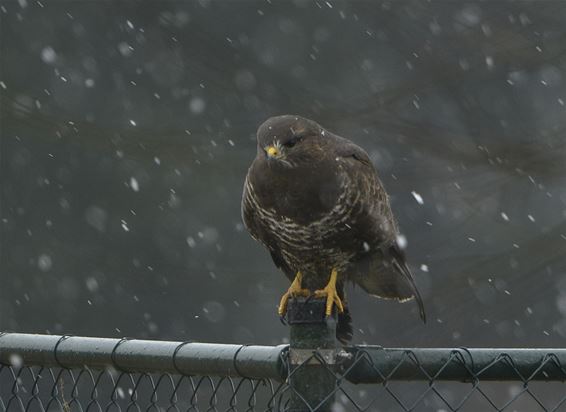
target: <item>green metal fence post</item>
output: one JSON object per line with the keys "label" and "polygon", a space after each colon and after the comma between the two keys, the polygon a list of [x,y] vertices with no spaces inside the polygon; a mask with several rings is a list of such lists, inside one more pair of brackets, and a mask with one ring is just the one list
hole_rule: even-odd
{"label": "green metal fence post", "polygon": [[336,380],[333,373],[336,359],[337,346],[336,337],[336,320],[335,315],[325,318],[325,299],[294,298],[290,300],[288,306],[287,317],[290,329],[289,370],[289,383],[291,390],[290,411],[297,412],[309,411],[326,412],[330,411],[334,402],[334,393],[336,385]]}

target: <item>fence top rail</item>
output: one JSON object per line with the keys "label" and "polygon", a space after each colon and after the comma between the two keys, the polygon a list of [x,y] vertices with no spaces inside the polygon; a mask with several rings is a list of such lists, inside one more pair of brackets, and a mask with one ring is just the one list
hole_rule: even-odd
{"label": "fence top rail", "polygon": [[288,345],[269,346],[207,343],[105,338],[14,333],[0,333],[0,364],[13,365],[60,367],[70,369],[87,367],[93,369],[113,368],[122,372],[159,373],[168,373],[186,375],[203,375],[281,380],[285,373],[283,355]]}
{"label": "fence top rail", "polygon": [[[285,380],[289,371],[286,354],[289,349],[288,345],[270,346],[204,343],[148,340],[100,338],[0,332],[0,365],[16,365],[54,367],[73,369],[100,369],[113,368],[122,372],[156,373],[262,379]],[[471,381],[488,380],[525,382],[535,380],[566,381],[566,349],[556,348],[387,348],[376,346],[351,346],[335,352],[336,371],[352,383],[380,383],[393,380],[418,381]],[[314,361],[326,362],[325,358],[313,348],[314,356],[305,358],[305,363]]]}
{"label": "fence top rail", "polygon": [[346,349],[342,356],[344,361],[338,362],[341,366],[341,371],[349,381],[356,383],[379,383],[392,380],[417,381],[460,381],[467,382],[488,381],[514,381],[525,382],[537,380],[546,381],[566,381],[566,349],[562,348],[385,348],[377,346],[358,346]]}

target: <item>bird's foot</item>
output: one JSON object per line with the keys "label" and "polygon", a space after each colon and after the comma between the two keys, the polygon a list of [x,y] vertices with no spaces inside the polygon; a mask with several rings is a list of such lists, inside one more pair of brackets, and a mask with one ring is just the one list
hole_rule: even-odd
{"label": "bird's foot", "polygon": [[311,291],[307,289],[303,289],[301,286],[302,279],[302,275],[300,271],[299,271],[287,292],[282,296],[278,309],[278,313],[282,321],[283,321],[287,310],[287,306],[289,298],[294,297],[305,296],[309,296],[311,293]]}
{"label": "bird's foot", "polygon": [[330,316],[332,313],[333,304],[334,306],[335,304],[339,313],[344,313],[344,307],[342,302],[337,292],[336,287],[337,271],[333,268],[330,279],[328,283],[325,288],[318,290],[314,291],[314,296],[318,298],[322,297],[326,297],[326,308],[325,312],[326,316]]}

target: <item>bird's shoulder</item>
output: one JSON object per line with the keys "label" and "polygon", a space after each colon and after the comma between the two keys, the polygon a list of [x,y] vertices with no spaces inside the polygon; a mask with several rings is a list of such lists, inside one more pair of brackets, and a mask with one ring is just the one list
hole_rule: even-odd
{"label": "bird's shoulder", "polygon": [[368,154],[364,149],[347,139],[336,135],[330,136],[335,142],[336,151],[335,155],[341,159],[341,170],[347,177],[347,190],[351,192],[350,197],[358,205],[355,209],[359,211],[356,217],[360,227],[372,233],[373,238],[382,238],[395,239],[396,223],[392,213],[388,194]]}
{"label": "bird's shoulder", "polygon": [[329,138],[333,143],[335,150],[334,155],[345,160],[350,161],[354,164],[362,165],[371,170],[375,170],[368,154],[364,149],[348,139],[332,133],[330,133]]}
{"label": "bird's shoulder", "polygon": [[377,192],[384,191],[383,186],[378,176],[377,170],[374,166],[368,154],[364,149],[353,142],[343,137],[336,135],[331,135],[333,150],[333,155],[340,166],[341,173],[347,177],[347,181],[352,182],[356,181],[359,189],[363,188],[371,193],[367,194],[371,197],[375,196]]}

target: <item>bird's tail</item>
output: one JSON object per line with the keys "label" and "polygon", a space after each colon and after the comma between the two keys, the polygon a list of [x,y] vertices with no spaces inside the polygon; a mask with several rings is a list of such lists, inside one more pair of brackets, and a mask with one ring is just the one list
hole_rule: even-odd
{"label": "bird's tail", "polygon": [[402,251],[401,251],[396,245],[390,248],[390,253],[393,259],[392,260],[393,266],[398,272],[398,273],[402,274],[405,280],[409,285],[412,291],[412,294],[416,301],[418,305],[419,310],[419,314],[423,322],[426,323],[426,314],[422,298],[416,286],[415,281],[411,272],[406,262]]}
{"label": "bird's tail", "polygon": [[426,323],[426,316],[422,298],[418,290],[411,272],[407,264],[402,249],[401,251],[396,244],[382,250],[382,254],[366,260],[366,266],[362,266],[358,275],[353,280],[370,294],[387,299],[395,299],[403,302],[414,298],[417,302],[420,316],[422,320]]}
{"label": "bird's tail", "polygon": [[346,344],[352,339],[353,335],[352,319],[347,302],[343,302],[344,308],[344,312],[338,313],[337,322],[336,333],[336,337],[342,344]]}

